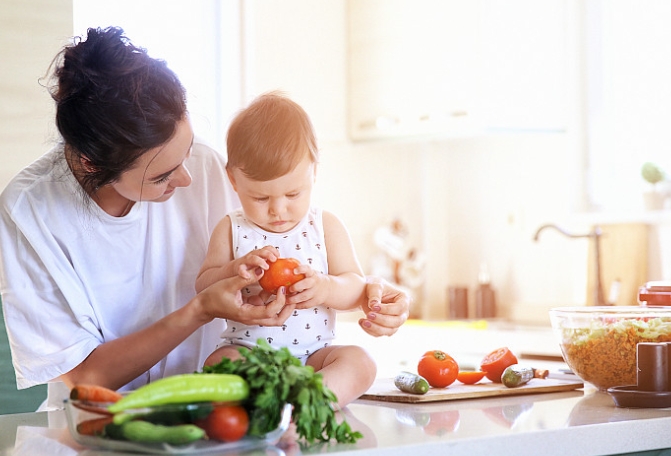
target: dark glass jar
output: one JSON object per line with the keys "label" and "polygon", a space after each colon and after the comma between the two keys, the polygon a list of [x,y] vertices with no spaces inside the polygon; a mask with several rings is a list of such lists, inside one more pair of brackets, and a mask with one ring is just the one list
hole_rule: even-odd
{"label": "dark glass jar", "polygon": [[489,283],[484,283],[479,285],[478,289],[476,291],[475,310],[476,318],[480,318],[484,319],[496,317],[496,303],[495,292]]}

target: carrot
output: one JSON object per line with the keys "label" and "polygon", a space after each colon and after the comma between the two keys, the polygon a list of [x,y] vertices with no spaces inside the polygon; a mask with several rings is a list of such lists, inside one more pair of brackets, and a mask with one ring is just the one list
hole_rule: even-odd
{"label": "carrot", "polygon": [[106,417],[92,419],[81,422],[77,424],[77,432],[82,435],[97,436],[104,435],[105,427],[113,422],[113,416],[104,416]]}
{"label": "carrot", "polygon": [[93,402],[116,402],[123,397],[121,394],[113,390],[98,385],[84,384],[80,384],[73,387],[70,392],[70,399]]}

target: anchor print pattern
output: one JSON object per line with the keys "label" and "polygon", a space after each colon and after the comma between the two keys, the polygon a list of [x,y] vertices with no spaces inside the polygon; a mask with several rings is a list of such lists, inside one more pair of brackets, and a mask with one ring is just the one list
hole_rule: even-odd
{"label": "anchor print pattern", "polygon": [[[222,336],[229,341],[240,339],[244,345],[254,345],[259,338],[267,340],[270,345],[276,348],[287,347],[296,357],[303,357],[331,344],[335,335],[335,310],[324,306],[319,306],[308,309],[294,310],[289,318],[280,326],[248,326],[230,320],[227,329]],[[328,273],[327,252],[323,249],[324,241],[320,210],[312,208],[307,217],[293,229],[285,233],[272,233],[263,231],[247,221],[240,210],[231,214],[233,233],[233,245],[236,258],[242,256],[251,250],[274,244],[282,257],[293,257],[320,273]],[[259,294],[260,288],[255,284],[243,289],[245,296],[253,296]]]}

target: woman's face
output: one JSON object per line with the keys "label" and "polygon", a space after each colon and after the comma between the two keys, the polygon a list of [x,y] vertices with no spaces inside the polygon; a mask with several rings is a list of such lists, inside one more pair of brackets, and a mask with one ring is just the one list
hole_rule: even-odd
{"label": "woman's face", "polygon": [[111,185],[118,194],[131,201],[145,201],[162,202],[168,199],[173,195],[176,188],[189,186],[191,182],[191,176],[186,167],[185,162],[190,155],[194,136],[192,128],[188,118],[178,122],[175,135],[166,143],[154,149],[150,150],[141,156],[133,168],[123,173],[119,179]]}

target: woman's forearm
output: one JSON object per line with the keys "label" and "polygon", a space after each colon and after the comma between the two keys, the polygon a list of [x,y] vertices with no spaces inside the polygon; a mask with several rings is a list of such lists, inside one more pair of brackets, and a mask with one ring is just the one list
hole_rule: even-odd
{"label": "woman's forearm", "polygon": [[149,326],[139,331],[102,344],[92,351],[86,359],[68,373],[61,375],[60,379],[70,388],[74,385],[86,383],[100,385],[116,390],[146,372],[201,326],[212,319],[207,319],[197,312],[198,305],[196,296],[190,303],[166,316]]}

